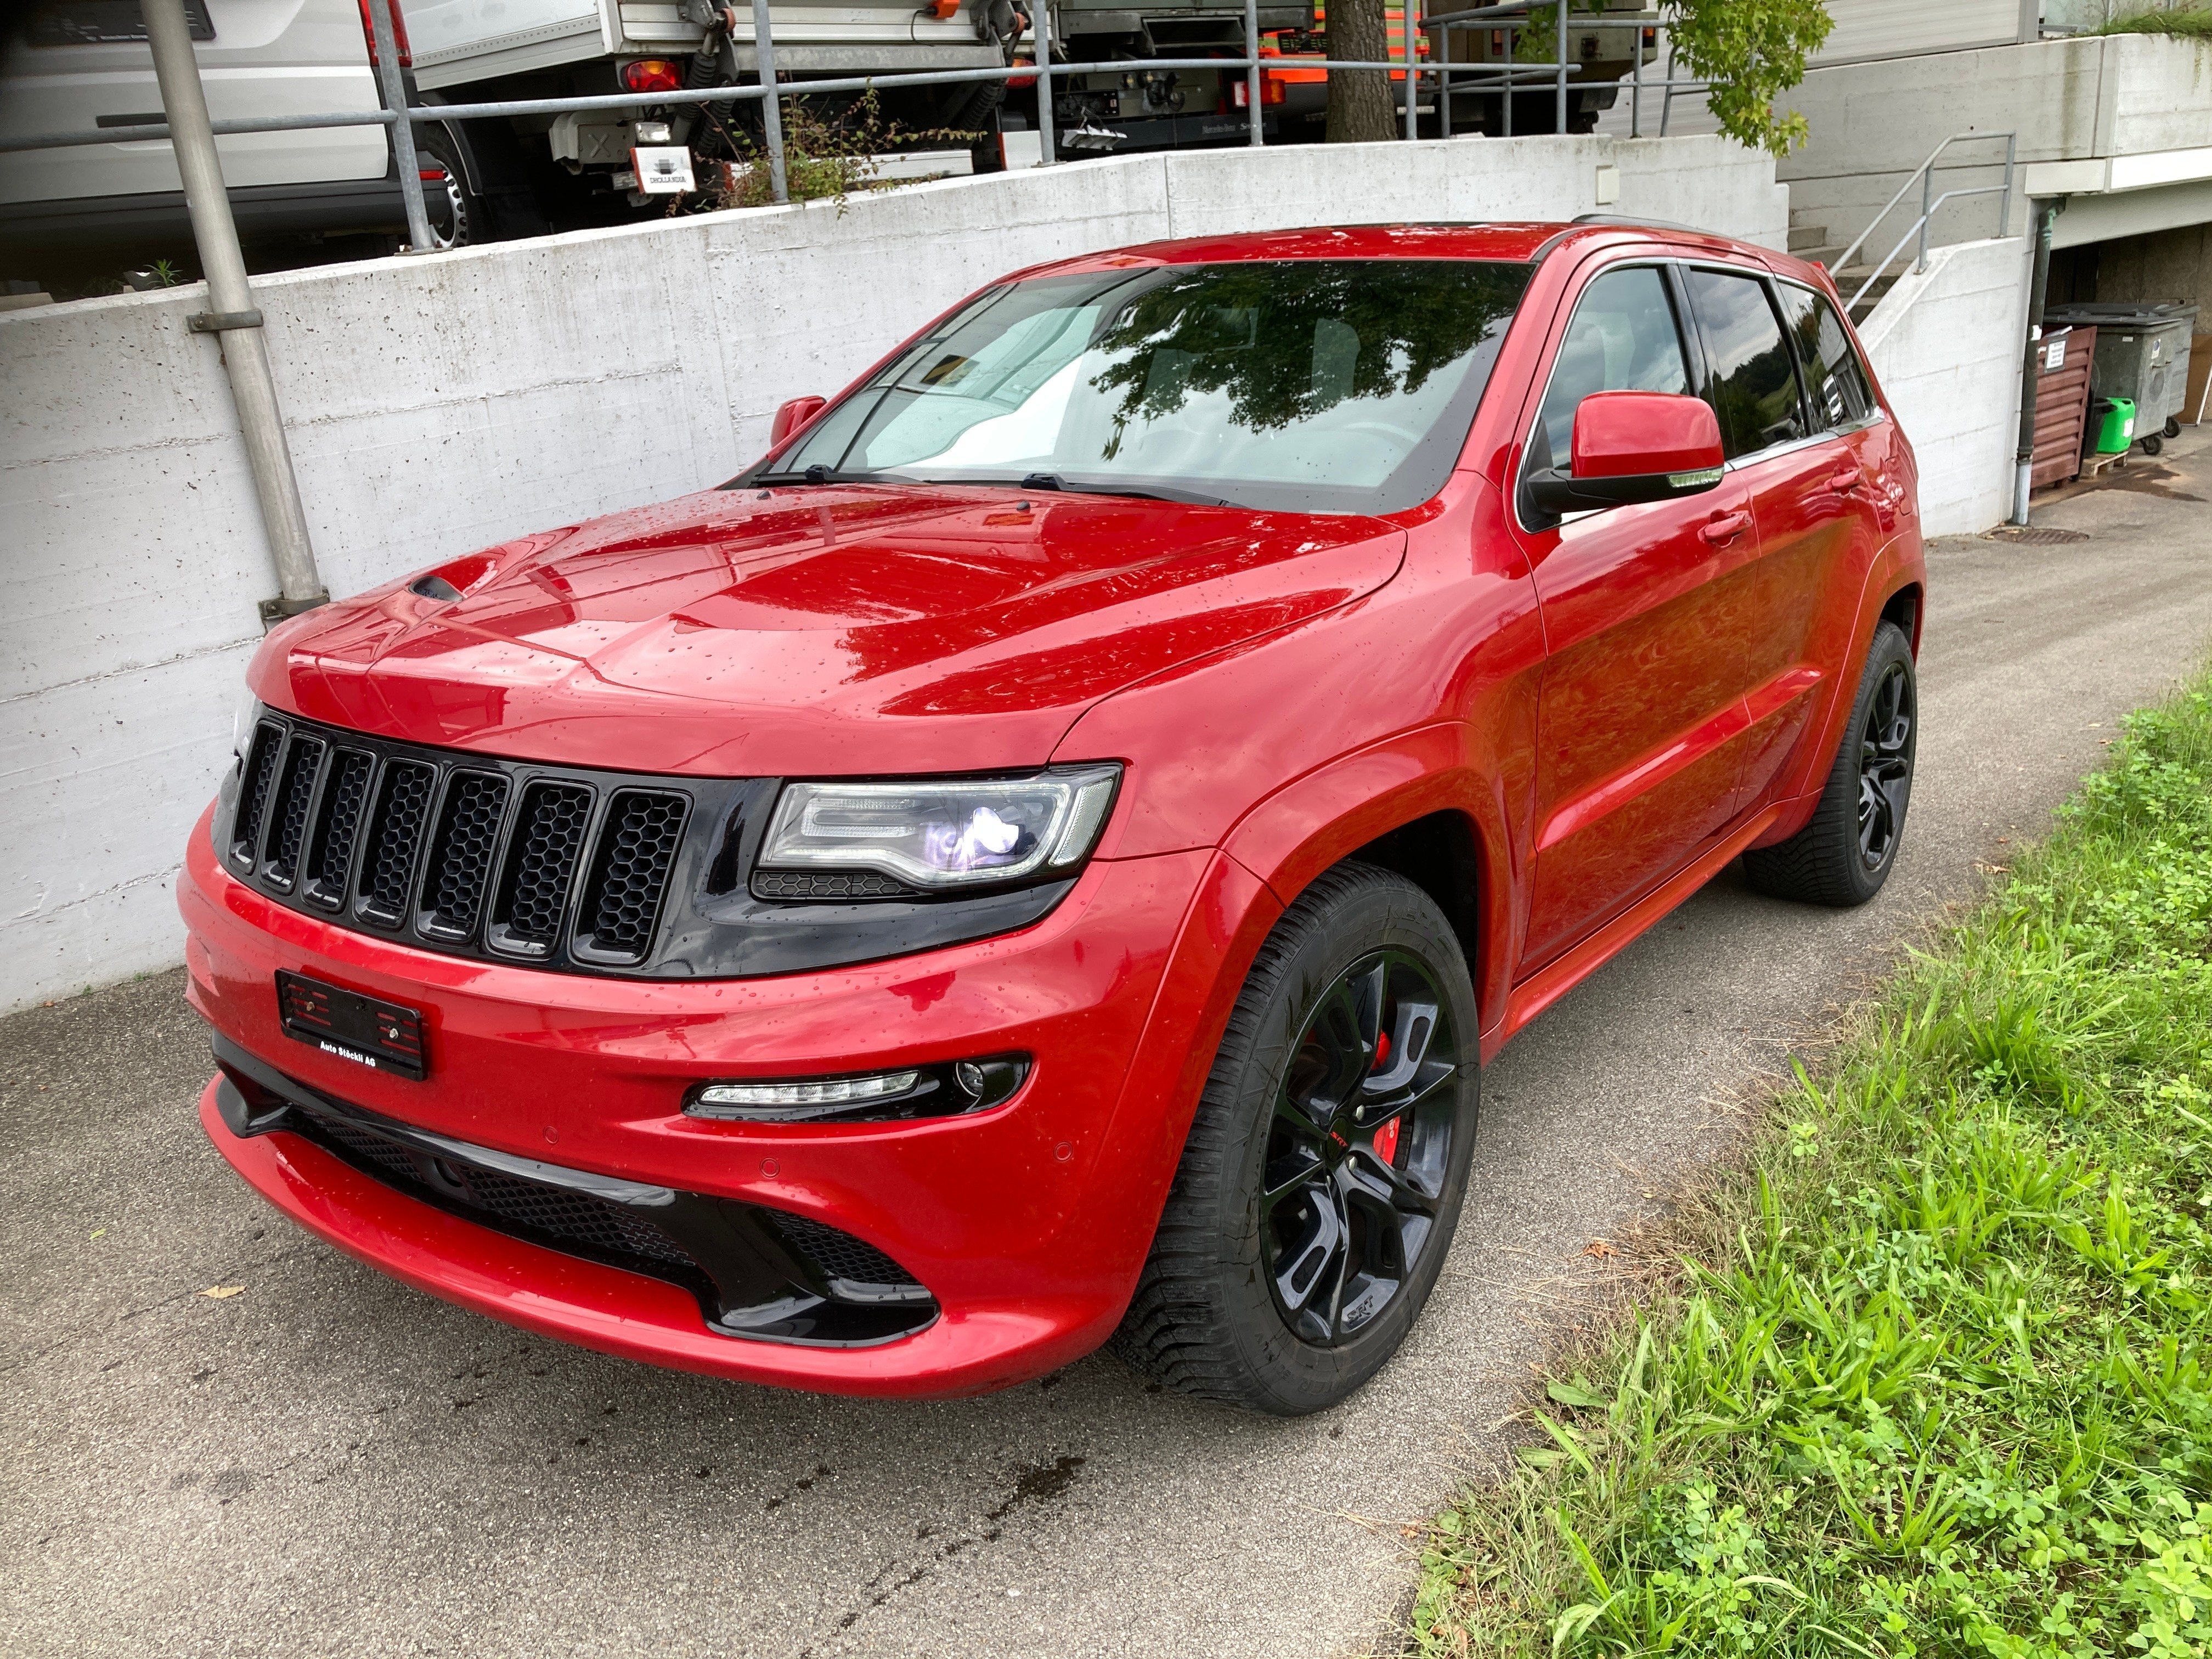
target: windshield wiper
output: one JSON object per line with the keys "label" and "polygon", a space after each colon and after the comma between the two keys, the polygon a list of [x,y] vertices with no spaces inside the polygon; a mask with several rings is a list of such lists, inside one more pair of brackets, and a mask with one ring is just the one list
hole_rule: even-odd
{"label": "windshield wiper", "polygon": [[758,485],[818,485],[886,483],[913,483],[928,482],[892,472],[883,471],[845,472],[817,464],[799,471],[781,471],[757,475],[749,483]]}
{"label": "windshield wiper", "polygon": [[933,478],[921,481],[934,484],[1016,488],[1025,490],[1116,496],[1225,507],[1236,504],[1222,498],[1161,486],[1141,487],[1107,482],[1091,483],[1070,481],[1061,474],[1034,471],[1016,481],[1000,477]]}

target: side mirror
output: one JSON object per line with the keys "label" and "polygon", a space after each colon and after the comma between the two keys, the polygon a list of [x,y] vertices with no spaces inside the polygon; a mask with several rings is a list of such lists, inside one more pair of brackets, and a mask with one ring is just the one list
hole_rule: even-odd
{"label": "side mirror", "polygon": [[1714,410],[1702,399],[1686,395],[1616,390],[1589,394],[1578,404],[1573,422],[1571,470],[1539,469],[1523,474],[1530,504],[1547,515],[1690,496],[1716,488],[1723,476],[1724,456]]}
{"label": "side mirror", "polygon": [[780,445],[813,419],[826,406],[826,398],[817,396],[806,396],[788,400],[779,406],[774,416],[771,431],[770,447]]}

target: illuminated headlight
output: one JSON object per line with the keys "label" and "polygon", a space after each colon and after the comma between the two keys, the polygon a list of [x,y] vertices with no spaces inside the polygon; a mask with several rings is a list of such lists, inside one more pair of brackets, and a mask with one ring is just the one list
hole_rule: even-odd
{"label": "illuminated headlight", "polygon": [[795,782],[785,786],[757,859],[762,871],[873,872],[928,892],[1045,879],[1077,868],[1090,856],[1107,819],[1121,769],[1111,763],[1055,768],[1021,779],[923,780],[898,782]]}
{"label": "illuminated headlight", "polygon": [[820,1120],[878,1121],[956,1115],[988,1109],[1011,1098],[1026,1078],[1030,1065],[1028,1055],[1012,1054],[870,1074],[824,1079],[712,1082],[695,1089],[684,1109],[691,1116],[762,1122],[799,1122]]}

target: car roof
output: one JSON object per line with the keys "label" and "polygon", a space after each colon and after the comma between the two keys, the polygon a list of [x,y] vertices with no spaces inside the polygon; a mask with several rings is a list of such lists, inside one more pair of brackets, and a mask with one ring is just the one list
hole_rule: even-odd
{"label": "car roof", "polygon": [[1601,222],[1406,222],[1322,227],[1156,241],[1038,265],[1015,274],[1024,276],[1087,272],[1136,265],[1336,258],[1473,259],[1529,262],[1565,245],[1662,241],[1691,248],[1765,256],[1765,252],[1720,235],[1658,222],[1641,226],[1631,220],[1610,218]]}

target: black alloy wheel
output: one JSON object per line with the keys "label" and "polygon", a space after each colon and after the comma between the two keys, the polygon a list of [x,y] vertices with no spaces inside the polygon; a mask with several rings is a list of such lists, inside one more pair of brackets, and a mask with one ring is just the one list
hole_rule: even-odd
{"label": "black alloy wheel", "polygon": [[1460,1050],[1442,992],[1426,965],[1401,951],[1378,951],[1357,962],[1324,994],[1303,1036],[1277,1094],[1260,1201],[1264,1251],[1278,1313],[1298,1340],[1324,1346],[1339,1346],[1365,1328],[1396,1296],[1431,1239],[1450,1162]]}
{"label": "black alloy wheel", "polygon": [[1436,1282],[1454,1233],[1472,1158],[1479,1104],[1476,1005],[1462,943],[1434,899],[1402,874],[1350,862],[1320,876],[1279,918],[1255,958],[1224,1030],[1144,1270],[1112,1346],[1131,1365],[1182,1391],[1273,1415],[1304,1415],[1340,1401],[1367,1381],[1399,1346]]}
{"label": "black alloy wheel", "polygon": [[1885,869],[1897,848],[1910,792],[1914,726],[1914,695],[1908,665],[1894,662],[1887,665],[1866,713],[1859,740],[1858,842],[1862,864],[1870,872]]}
{"label": "black alloy wheel", "polygon": [[1784,842],[1744,854],[1743,872],[1755,888],[1773,896],[1838,907],[1862,905],[1879,892],[1894,866],[1903,835],[1911,792],[1918,731],[1915,664],[1908,638],[1896,624],[1886,621],[1877,625],[1844,732],[1820,800],[1805,826]]}

